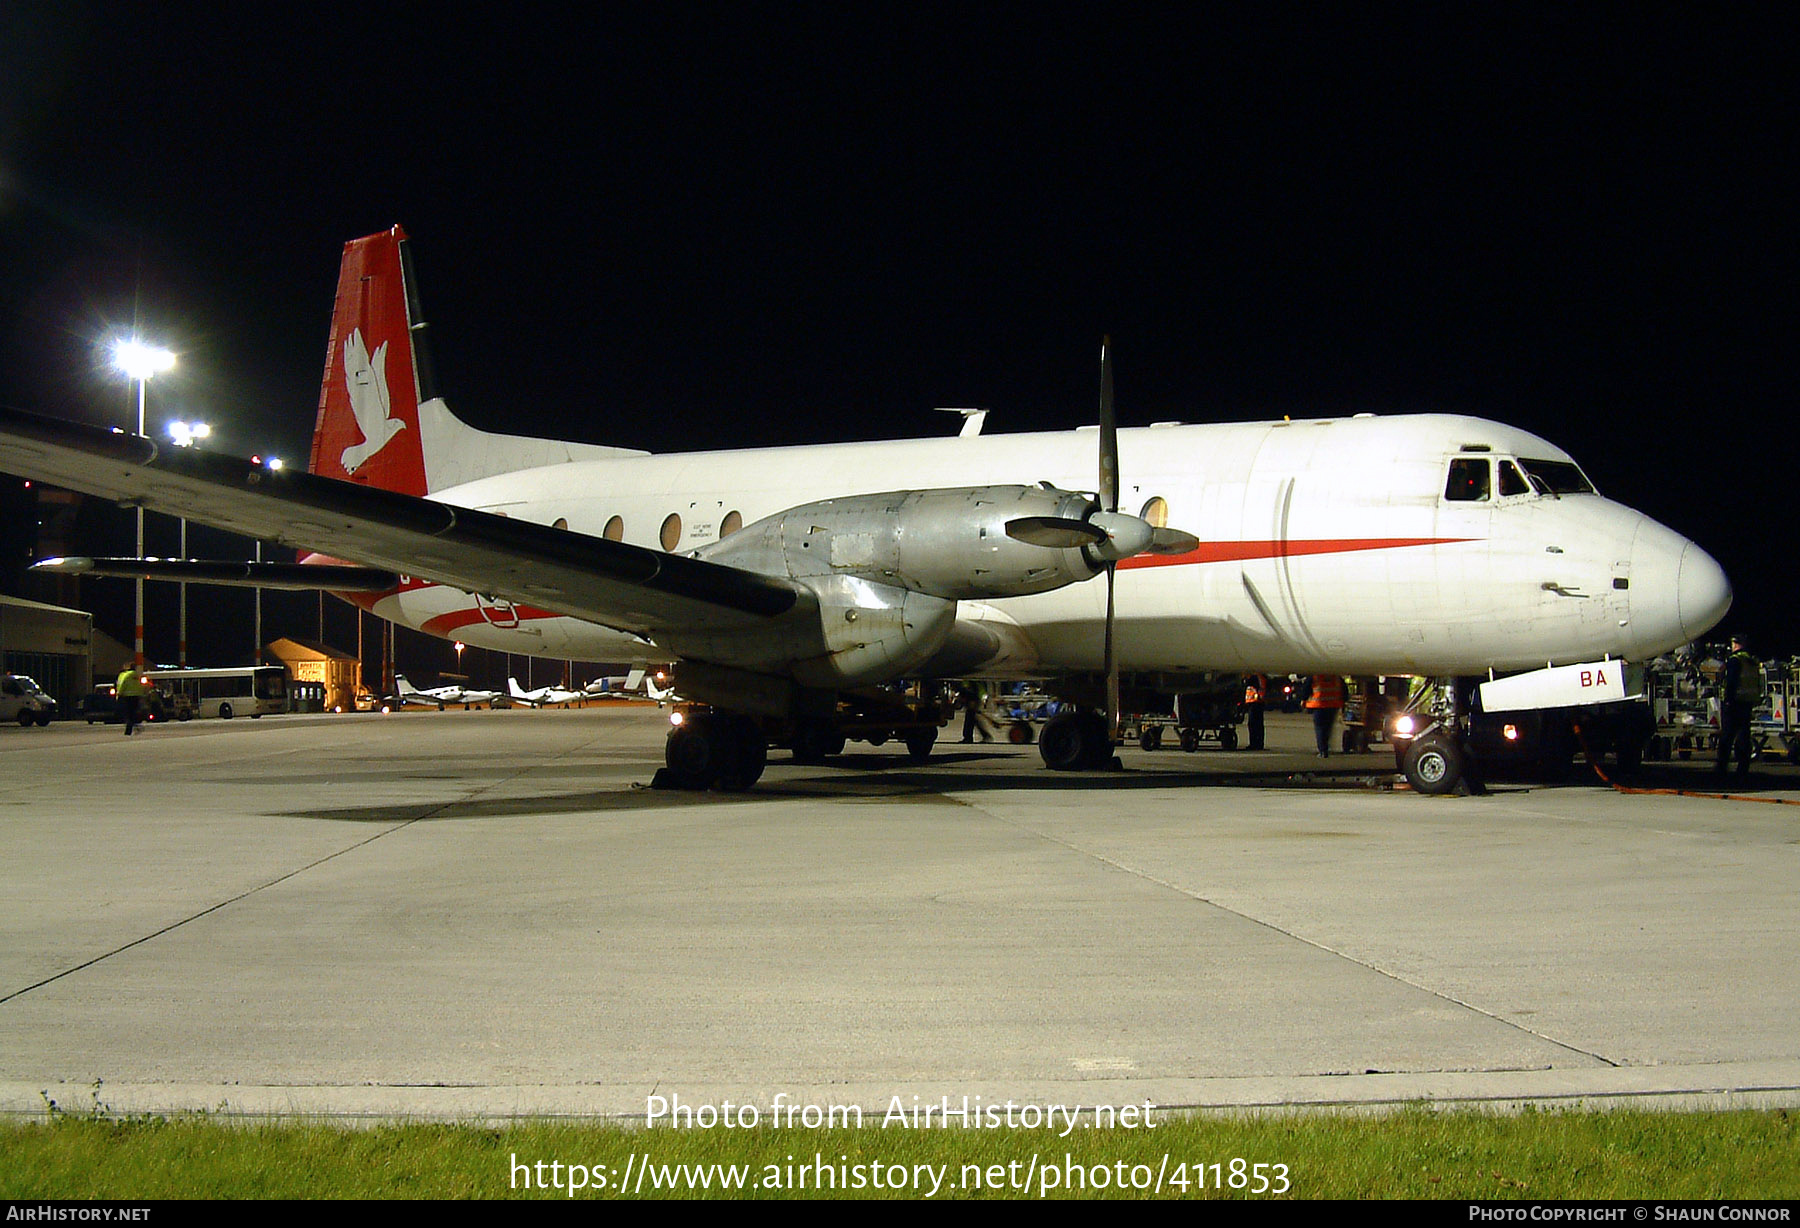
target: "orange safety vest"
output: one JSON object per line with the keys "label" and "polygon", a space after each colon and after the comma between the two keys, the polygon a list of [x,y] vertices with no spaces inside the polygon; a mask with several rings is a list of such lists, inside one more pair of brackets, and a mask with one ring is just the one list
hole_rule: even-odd
{"label": "orange safety vest", "polygon": [[1255,705],[1263,702],[1266,685],[1266,681],[1263,675],[1255,674],[1244,677],[1246,685],[1244,700],[1246,705]]}
{"label": "orange safety vest", "polygon": [[1306,709],[1341,709],[1344,705],[1344,691],[1341,677],[1334,675],[1313,675],[1311,694],[1304,704]]}

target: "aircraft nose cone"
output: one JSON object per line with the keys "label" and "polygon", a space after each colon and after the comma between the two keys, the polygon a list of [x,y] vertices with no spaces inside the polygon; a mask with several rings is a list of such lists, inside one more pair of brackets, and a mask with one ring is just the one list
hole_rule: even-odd
{"label": "aircraft nose cone", "polygon": [[1683,633],[1691,643],[1720,622],[1732,603],[1733,595],[1731,586],[1722,568],[1712,557],[1692,542],[1688,542],[1682,552],[1677,576],[1677,611]]}
{"label": "aircraft nose cone", "polygon": [[1693,541],[1645,516],[1639,519],[1631,550],[1630,650],[1627,655],[1646,658],[1695,641],[1722,620],[1732,601],[1732,589],[1720,565]]}

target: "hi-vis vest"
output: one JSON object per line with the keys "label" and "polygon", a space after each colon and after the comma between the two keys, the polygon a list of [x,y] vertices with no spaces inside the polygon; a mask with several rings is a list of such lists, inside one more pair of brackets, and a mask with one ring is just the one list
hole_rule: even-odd
{"label": "hi-vis vest", "polygon": [[1308,709],[1341,709],[1344,705],[1344,695],[1342,679],[1335,675],[1314,675],[1311,694],[1303,706]]}

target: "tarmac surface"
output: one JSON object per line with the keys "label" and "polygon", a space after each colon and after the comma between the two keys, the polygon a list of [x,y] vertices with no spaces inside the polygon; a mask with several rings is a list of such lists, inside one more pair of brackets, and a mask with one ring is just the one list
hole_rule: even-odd
{"label": "tarmac surface", "polygon": [[[1123,772],[1051,774],[1031,747],[946,744],[922,767],[897,746],[855,747],[828,767],[798,767],[780,750],[750,794],[652,791],[666,723],[648,704],[563,711],[487,711],[194,722],[122,737],[116,725],[0,730],[0,1111],[295,1113],[347,1119],[608,1115],[641,1122],[651,1095],[697,1104],[864,1105],[958,1102],[1220,1108],[1622,1102],[1680,1106],[1800,1105],[1800,807],[1800,774],[1761,764],[1736,800],[1614,792],[1584,770],[1555,785],[1497,784],[1487,796],[1429,798],[1395,790],[1391,752],[1315,759],[1304,717],[1270,717],[1270,751],[1122,751]],[[1698,763],[1652,769],[1652,786],[1715,789]]]}

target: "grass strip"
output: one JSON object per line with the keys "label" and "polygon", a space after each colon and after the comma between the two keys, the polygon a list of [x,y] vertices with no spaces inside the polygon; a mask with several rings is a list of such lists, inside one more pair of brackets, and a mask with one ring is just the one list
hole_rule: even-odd
{"label": "grass strip", "polygon": [[1166,1118],[1153,1129],[964,1129],[645,1129],[606,1123],[547,1121],[506,1125],[396,1124],[355,1128],[327,1122],[256,1123],[215,1116],[128,1119],[62,1114],[0,1127],[0,1199],[430,1198],[795,1197],[1292,1197],[1312,1199],[1560,1199],[1757,1200],[1800,1198],[1800,1129],[1786,1110],[1721,1112],[1535,1111],[1507,1115],[1417,1108],[1380,1116],[1290,1115]]}

